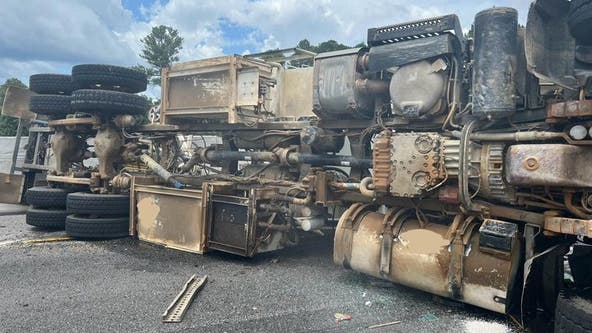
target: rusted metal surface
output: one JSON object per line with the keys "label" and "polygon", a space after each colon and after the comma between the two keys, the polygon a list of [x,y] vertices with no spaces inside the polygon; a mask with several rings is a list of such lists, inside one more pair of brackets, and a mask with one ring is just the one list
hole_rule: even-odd
{"label": "rusted metal surface", "polygon": [[203,191],[197,190],[175,189],[157,185],[139,185],[134,183],[133,189],[135,204],[135,209],[130,220],[135,224],[135,232],[140,240],[184,251],[202,254],[206,251],[206,222],[203,195]]}
{"label": "rusted metal surface", "polygon": [[123,149],[124,140],[119,130],[111,126],[103,126],[98,130],[94,140],[95,152],[99,160],[98,170],[101,178],[106,179],[110,178],[117,174],[114,168],[114,164],[120,160],[120,154]]}
{"label": "rusted metal surface", "polygon": [[31,96],[36,95],[35,93],[27,89],[13,86],[9,86],[6,92],[3,103],[2,108],[2,115],[8,116],[25,120],[31,120],[36,119],[37,114],[30,112],[29,107],[29,101]]}
{"label": "rusted metal surface", "polygon": [[505,206],[497,205],[492,204],[481,201],[475,201],[483,209],[482,213],[493,216],[499,217],[531,224],[539,226],[542,226],[544,222],[544,215],[539,213]]}
{"label": "rusted metal surface", "polygon": [[383,131],[376,137],[372,153],[373,153],[373,178],[374,190],[378,193],[386,193],[389,191],[389,187],[392,181],[391,176],[391,131]]}
{"label": "rusted metal surface", "polygon": [[79,136],[71,131],[63,130],[59,130],[52,136],[51,143],[51,147],[55,156],[55,171],[60,175],[65,174],[69,169],[72,162],[81,162],[83,158],[86,145],[85,141]]}
{"label": "rusted metal surface", "polygon": [[472,250],[462,257],[462,276],[459,280],[460,290],[453,294],[449,279],[451,256],[449,249],[451,242],[446,237],[448,230],[447,226],[429,223],[422,228],[417,220],[405,219],[395,230],[391,255],[390,272],[387,276],[380,274],[382,238],[384,226],[383,221],[386,215],[367,210],[368,206],[352,205],[342,216],[337,227],[335,236],[334,259],[335,263],[377,277],[433,293],[445,297],[455,297],[467,303],[479,306],[496,312],[505,313],[506,309],[505,301],[516,272],[518,246],[512,248],[510,258],[490,254],[479,250],[479,234],[476,228],[467,229],[460,241]]}
{"label": "rusted metal surface", "polygon": [[482,146],[480,160],[480,177],[478,189],[480,195],[490,198],[510,203],[514,203],[516,200],[516,191],[514,187],[508,184],[504,178],[504,154],[505,144],[500,144],[490,143]]}
{"label": "rusted metal surface", "polygon": [[546,216],[545,219],[544,228],[545,230],[563,234],[567,234],[587,237],[592,238],[592,220],[587,220],[571,218],[551,216]]}
{"label": "rusted metal surface", "polygon": [[90,178],[79,178],[75,177],[65,176],[47,175],[46,179],[48,182],[65,183],[71,184],[86,185],[90,185],[96,183]]}
{"label": "rusted metal surface", "polygon": [[514,185],[537,186],[582,187],[587,188],[592,187],[592,169],[583,166],[588,165],[592,159],[592,148],[588,147],[568,145],[566,144],[537,144],[535,145],[516,145],[510,146],[505,155],[506,178],[509,183]]}
{"label": "rusted metal surface", "polygon": [[88,125],[99,125],[101,121],[97,118],[93,116],[93,117],[68,118],[63,119],[51,120],[47,123],[51,127],[65,126]]}
{"label": "rusted metal surface", "polygon": [[301,68],[289,69],[281,71],[281,86],[280,107],[278,111],[278,117],[292,117],[296,119],[300,117],[309,117],[313,115],[312,111],[313,99],[312,89],[313,75],[313,67],[306,68]]}
{"label": "rusted metal surface", "polygon": [[547,106],[547,113],[548,121],[554,118],[563,118],[584,117],[592,115],[592,100],[574,100],[570,101],[552,103]]}
{"label": "rusted metal surface", "polygon": [[[172,124],[183,119],[200,119],[219,118],[231,123],[253,122],[253,118],[260,118],[254,111],[262,106],[268,112],[278,115],[280,106],[278,89],[274,82],[280,81],[279,70],[270,64],[265,62],[240,56],[225,56],[216,58],[193,61],[175,64],[163,72],[163,80],[161,118],[164,124]],[[252,119],[243,118],[246,115]]]}
{"label": "rusted metal surface", "polygon": [[358,58],[367,52],[365,48],[353,48],[344,50],[331,52],[322,53],[315,58],[313,85],[313,112],[321,118],[332,119],[357,119],[370,118],[374,110],[372,106],[373,100],[364,94],[360,94],[356,86],[356,80],[362,79],[362,75],[358,67]]}
{"label": "rusted metal surface", "polygon": [[16,204],[20,204],[23,196],[24,187],[25,179],[24,175],[0,173],[0,202],[3,203]]}
{"label": "rusted metal surface", "polygon": [[391,173],[390,194],[396,197],[417,197],[434,188],[445,178],[445,173],[444,162],[440,152],[440,136],[435,133],[427,132],[425,133],[400,133],[392,134],[391,139]]}

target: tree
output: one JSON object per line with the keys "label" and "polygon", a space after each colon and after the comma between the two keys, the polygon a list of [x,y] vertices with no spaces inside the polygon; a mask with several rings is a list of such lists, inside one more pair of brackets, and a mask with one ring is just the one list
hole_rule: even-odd
{"label": "tree", "polygon": [[[15,136],[18,124],[18,119],[14,118],[8,116],[0,115],[0,136]],[[27,88],[27,86],[19,80],[15,78],[9,78],[0,87],[0,106],[3,104],[5,95],[7,90],[9,86],[15,86],[23,88]],[[26,135],[26,131],[24,134]]]}
{"label": "tree", "polygon": [[183,39],[179,34],[177,30],[168,26],[161,25],[159,26],[154,26],[149,34],[140,40],[144,46],[140,56],[155,68],[159,69],[170,66],[171,63],[179,60],[178,54],[182,47]]}
{"label": "tree", "polygon": [[149,79],[150,84],[155,85],[161,85],[160,77],[161,69],[165,67],[169,67],[172,63],[179,60],[178,54],[182,47],[183,39],[179,34],[177,30],[168,26],[161,25],[152,27],[151,33],[140,40],[143,46],[140,56],[147,61],[147,63],[153,67],[147,67],[139,64],[131,67],[146,74]]}
{"label": "tree", "polygon": [[[327,52],[341,50],[351,48],[351,47],[338,42],[334,40],[330,40],[320,43],[317,45],[311,45],[307,39],[303,39],[298,43],[296,47],[309,51],[317,53]],[[365,43],[358,43],[355,47],[365,46]]]}

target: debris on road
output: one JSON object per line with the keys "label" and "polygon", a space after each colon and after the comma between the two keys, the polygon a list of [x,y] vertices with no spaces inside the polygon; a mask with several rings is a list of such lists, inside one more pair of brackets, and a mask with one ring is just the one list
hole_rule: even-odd
{"label": "debris on road", "polygon": [[335,315],[334,315],[336,323],[339,323],[343,321],[348,321],[352,319],[352,316],[348,314],[339,313],[335,313]]}
{"label": "debris on road", "polygon": [[45,238],[35,239],[25,240],[21,242],[24,244],[34,244],[41,243],[58,242],[75,240],[74,238],[70,237],[54,237],[50,238]]}
{"label": "debris on road", "polygon": [[201,278],[197,278],[194,274],[185,284],[183,288],[166,310],[162,316],[162,323],[170,323],[181,322],[185,313],[191,304],[197,293],[203,286],[207,280],[207,275]]}
{"label": "debris on road", "polygon": [[392,321],[394,322],[390,322],[379,324],[373,325],[366,327],[369,329],[373,329],[380,328],[397,324],[401,323],[401,321]]}

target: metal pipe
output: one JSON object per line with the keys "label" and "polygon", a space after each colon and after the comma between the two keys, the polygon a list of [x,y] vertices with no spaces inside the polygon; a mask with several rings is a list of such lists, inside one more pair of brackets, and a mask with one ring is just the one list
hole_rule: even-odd
{"label": "metal pipe", "polygon": [[31,120],[30,122],[31,124],[35,124],[44,126],[48,126],[48,121],[38,120],[34,119],[36,120]]}
{"label": "metal pipe", "polygon": [[472,131],[478,127],[478,120],[473,120],[463,127],[460,138],[459,161],[458,183],[459,185],[459,200],[464,208],[470,211],[480,211],[482,206],[473,204],[469,190],[469,168],[470,162],[469,149],[471,141],[470,138]]}
{"label": "metal pipe", "polygon": [[291,152],[287,156],[287,160],[289,164],[297,165],[298,164],[309,164],[315,166],[344,166],[349,167],[372,168],[372,159],[359,159],[352,156],[330,155],[318,155],[305,153]]}
{"label": "metal pipe", "polygon": [[351,183],[337,182],[333,182],[329,184],[331,187],[337,190],[359,190],[360,188],[360,183]]}
{"label": "metal pipe", "polygon": [[359,79],[355,81],[355,87],[358,92],[359,93],[367,95],[385,95],[389,93],[389,81],[381,80]]}
{"label": "metal pipe", "polygon": [[565,191],[564,196],[564,203],[568,211],[574,215],[579,218],[588,220],[591,219],[591,216],[583,212],[577,207],[573,205],[573,192],[567,191]]}
{"label": "metal pipe", "polygon": [[257,226],[271,230],[283,232],[287,232],[291,230],[292,229],[290,225],[282,225],[272,224],[264,222],[258,222]]}
{"label": "metal pipe", "polygon": [[221,151],[201,148],[196,151],[204,160],[203,162],[233,161],[236,160],[254,161],[258,161],[277,162],[279,158],[272,152],[258,151],[254,152],[250,151]]}
{"label": "metal pipe", "polygon": [[[565,133],[559,132],[533,131],[526,132],[498,133],[474,133],[470,134],[470,139],[477,141],[513,141],[517,142],[530,141],[549,140],[556,139],[565,139],[566,135]],[[456,137],[461,137],[462,133],[459,131],[452,131],[452,135]]]}
{"label": "metal pipe", "polygon": [[375,191],[370,189],[370,187],[374,187],[372,185],[373,180],[372,177],[365,177],[360,183],[359,189],[361,194],[367,197],[369,197],[373,198],[375,195]]}
{"label": "metal pipe", "polygon": [[[285,162],[292,165],[307,164],[314,166],[342,166],[349,167],[372,168],[372,159],[361,159],[351,156],[317,154],[301,153],[289,151],[285,156]],[[198,148],[195,152],[200,158],[200,162],[212,162],[237,160],[254,161],[264,161],[274,163],[282,161],[281,152],[257,151],[220,151],[209,148]]]}
{"label": "metal pipe", "polygon": [[309,192],[306,196],[305,198],[299,198],[291,196],[278,194],[272,196],[272,199],[280,201],[283,201],[291,203],[297,205],[308,205],[312,203],[312,198]]}
{"label": "metal pipe", "polygon": [[174,186],[175,188],[180,189],[185,187],[185,185],[175,179],[173,175],[160,165],[156,161],[146,154],[141,154],[140,158],[146,165],[148,168],[168,183]]}

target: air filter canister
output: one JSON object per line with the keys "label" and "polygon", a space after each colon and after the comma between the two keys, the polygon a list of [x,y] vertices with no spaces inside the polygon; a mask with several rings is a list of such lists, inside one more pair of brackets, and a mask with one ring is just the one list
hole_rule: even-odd
{"label": "air filter canister", "polygon": [[510,114],[516,110],[516,97],[515,76],[517,60],[517,36],[518,14],[516,10],[512,8],[499,7],[485,10],[478,13],[475,18],[474,29],[474,62],[472,91],[473,95],[473,114],[480,116],[499,118]]}

